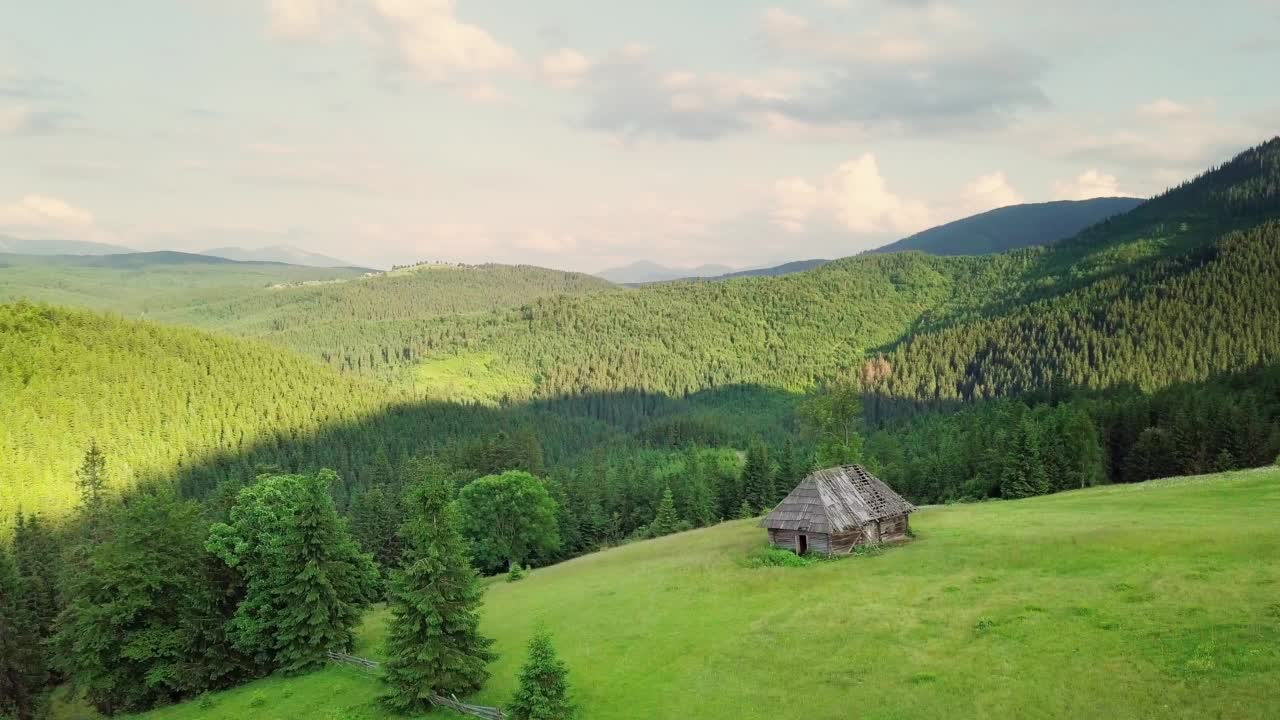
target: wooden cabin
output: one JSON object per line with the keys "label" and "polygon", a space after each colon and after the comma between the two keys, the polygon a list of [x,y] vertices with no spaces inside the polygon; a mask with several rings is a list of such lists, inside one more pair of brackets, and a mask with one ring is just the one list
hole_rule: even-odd
{"label": "wooden cabin", "polygon": [[760,526],[766,528],[771,545],[803,555],[810,552],[825,554],[849,553],[857,545],[902,541],[908,537],[908,516],[917,509],[860,465],[850,465],[817,471],[807,477],[761,521]]}

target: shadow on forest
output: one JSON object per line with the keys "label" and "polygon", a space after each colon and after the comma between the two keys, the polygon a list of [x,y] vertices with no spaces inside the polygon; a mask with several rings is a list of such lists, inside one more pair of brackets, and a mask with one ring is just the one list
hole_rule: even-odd
{"label": "shadow on forest", "polygon": [[354,494],[376,483],[377,467],[410,457],[434,454],[449,457],[502,432],[509,436],[534,437],[548,465],[567,464],[592,453],[627,448],[679,448],[691,442],[703,445],[745,447],[757,436],[775,444],[797,430],[796,408],[801,394],[759,385],[736,385],[711,389],[681,397],[638,391],[589,393],[497,407],[434,401],[399,404],[365,417],[332,424],[307,432],[287,431],[250,445],[198,453],[171,470],[152,472],[139,478],[138,487],[174,483],[184,497],[204,498],[225,480],[248,482],[265,467],[296,473],[327,467],[339,472],[343,487],[334,489],[342,505]]}

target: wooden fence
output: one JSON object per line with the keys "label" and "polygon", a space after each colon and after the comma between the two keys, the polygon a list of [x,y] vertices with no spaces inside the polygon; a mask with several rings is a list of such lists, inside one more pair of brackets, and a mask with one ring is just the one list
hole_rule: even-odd
{"label": "wooden fence", "polygon": [[[503,720],[504,716],[500,708],[467,704],[460,701],[455,697],[448,698],[434,694],[429,697],[432,704],[448,708],[460,713],[488,720]],[[380,667],[380,663],[367,659],[341,653],[330,652],[326,654],[330,660],[354,666],[370,672],[376,672]]]}

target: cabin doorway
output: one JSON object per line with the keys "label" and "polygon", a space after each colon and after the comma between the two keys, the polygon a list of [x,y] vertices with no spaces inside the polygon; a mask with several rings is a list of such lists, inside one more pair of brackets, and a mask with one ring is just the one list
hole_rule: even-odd
{"label": "cabin doorway", "polygon": [[805,555],[808,551],[808,544],[806,535],[801,534],[797,536],[797,555]]}

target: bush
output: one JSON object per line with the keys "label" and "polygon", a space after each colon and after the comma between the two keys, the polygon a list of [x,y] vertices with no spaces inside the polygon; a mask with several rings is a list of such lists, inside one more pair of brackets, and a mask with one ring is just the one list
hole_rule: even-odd
{"label": "bush", "polygon": [[522,566],[517,562],[512,562],[506,577],[506,582],[516,582],[525,578],[528,574],[528,569]]}
{"label": "bush", "polygon": [[754,551],[745,558],[745,566],[751,568],[774,567],[799,567],[811,565],[817,560],[812,556],[800,556],[790,551],[774,547],[768,547]]}

